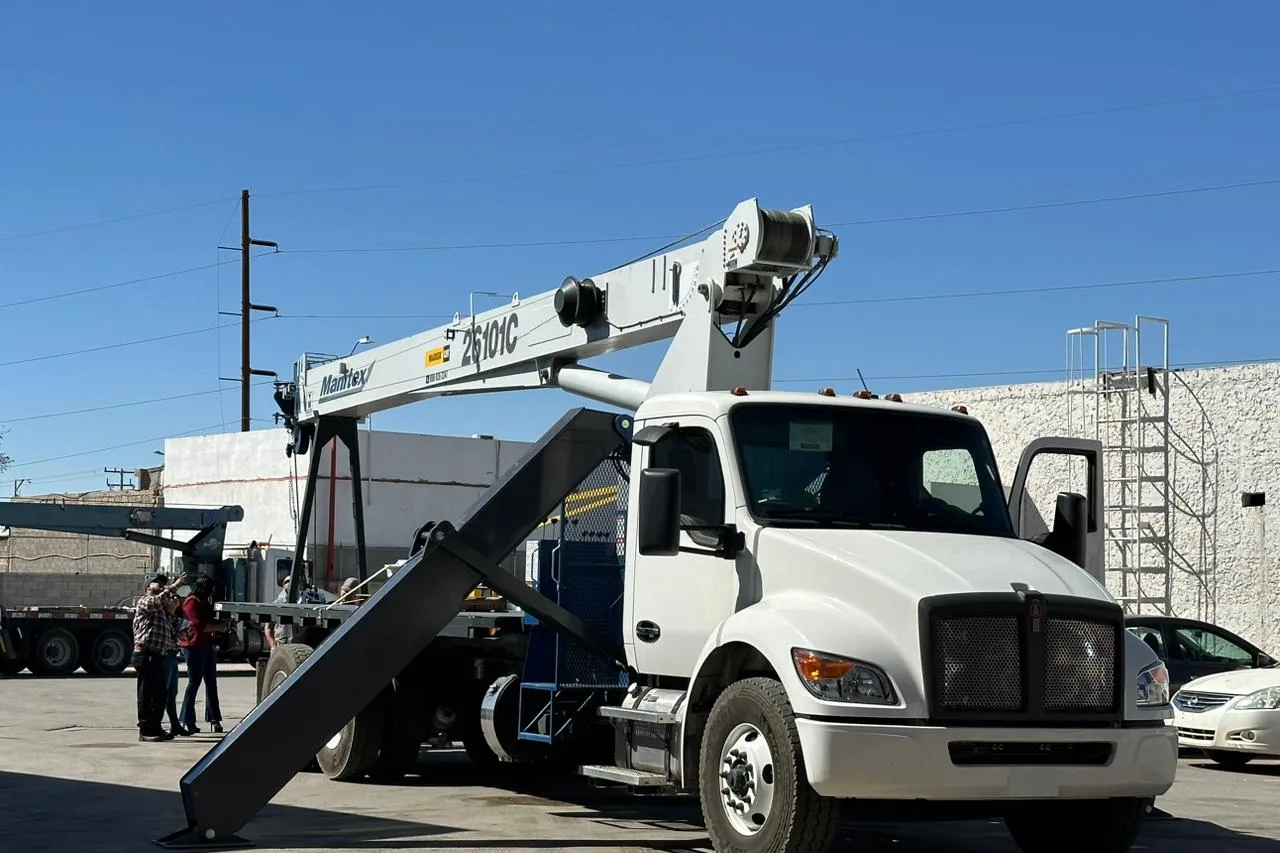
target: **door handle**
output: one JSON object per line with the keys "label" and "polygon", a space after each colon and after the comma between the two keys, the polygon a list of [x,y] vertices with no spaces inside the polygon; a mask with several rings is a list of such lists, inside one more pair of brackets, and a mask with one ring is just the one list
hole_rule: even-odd
{"label": "door handle", "polygon": [[650,643],[657,641],[661,633],[660,627],[655,623],[649,620],[642,620],[636,624],[635,631],[636,637],[643,642]]}

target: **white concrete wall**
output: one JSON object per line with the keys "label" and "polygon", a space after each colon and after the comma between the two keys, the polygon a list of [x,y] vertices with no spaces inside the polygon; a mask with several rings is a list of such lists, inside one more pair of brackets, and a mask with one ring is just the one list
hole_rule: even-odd
{"label": "white concrete wall", "polygon": [[[1280,651],[1280,524],[1274,518],[1280,497],[1280,443],[1272,408],[1280,397],[1280,363],[1182,371],[1171,381],[1172,460],[1172,602],[1174,615],[1206,619],[1233,630],[1275,654]],[[1005,484],[1011,483],[1022,449],[1036,436],[1068,434],[1068,397],[1065,383],[1043,383],[909,394],[909,402],[950,407],[961,403],[983,422],[991,438]],[[1066,468],[1036,465],[1031,482],[1033,497],[1046,520],[1052,520],[1054,494],[1073,486]],[[1241,492],[1267,492],[1268,504],[1262,508],[1241,508]],[[1263,541],[1262,525],[1268,521],[1272,534]]]}
{"label": "white concrete wall", "polygon": [[[360,440],[367,542],[370,549],[387,548],[406,549],[414,531],[426,520],[456,519],[530,447],[529,443],[459,437],[360,431]],[[228,525],[228,544],[241,546],[251,541],[289,547],[295,540],[294,512],[300,503],[311,453],[295,460],[284,456],[285,434],[284,430],[262,430],[166,440],[164,502],[170,506],[241,505],[245,512],[244,521]],[[336,481],[330,487],[331,449],[321,448],[321,468],[308,540],[316,555],[327,545],[330,495],[334,496],[334,543],[339,548],[355,546],[350,470],[345,450],[339,451]]]}

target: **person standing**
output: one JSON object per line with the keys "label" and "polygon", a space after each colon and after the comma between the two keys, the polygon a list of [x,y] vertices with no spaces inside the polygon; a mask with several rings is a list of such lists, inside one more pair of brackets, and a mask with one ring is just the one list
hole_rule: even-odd
{"label": "person standing", "polygon": [[202,577],[193,584],[190,593],[182,603],[182,609],[188,625],[179,641],[186,654],[188,677],[180,718],[181,724],[186,733],[198,733],[195,717],[195,703],[201,685],[206,686],[205,719],[215,733],[223,732],[217,681],[217,650],[213,636],[226,628],[216,621],[211,601],[212,585],[207,577]]}
{"label": "person standing", "polygon": [[182,582],[181,576],[171,584],[165,575],[157,574],[149,581],[145,594],[136,601],[133,623],[133,651],[131,662],[137,676],[137,708],[139,740],[152,742],[172,739],[173,735],[162,728],[166,699],[167,687],[164,664],[164,652],[176,644],[174,614],[179,599],[171,589]]}
{"label": "person standing", "polygon": [[186,627],[187,622],[179,606],[175,605],[172,617],[174,624],[174,644],[164,651],[164,667],[166,682],[166,713],[172,735],[187,736],[191,734],[180,722],[177,706],[177,699],[179,680],[179,659],[180,649],[178,641]]}

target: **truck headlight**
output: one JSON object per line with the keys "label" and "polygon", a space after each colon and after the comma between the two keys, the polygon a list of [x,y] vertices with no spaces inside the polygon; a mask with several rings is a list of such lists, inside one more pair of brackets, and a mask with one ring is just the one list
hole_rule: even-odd
{"label": "truck headlight", "polygon": [[1267,710],[1280,709],[1280,685],[1260,690],[1246,696],[1239,700],[1232,706],[1232,710]]}
{"label": "truck headlight", "polygon": [[1158,661],[1141,670],[1137,678],[1137,706],[1142,707],[1160,706],[1169,704],[1170,699],[1169,678],[1166,666]]}
{"label": "truck headlight", "polygon": [[792,650],[793,662],[797,673],[806,687],[814,696],[826,700],[886,705],[895,705],[898,700],[888,677],[880,668],[868,663],[815,651],[797,648]]}

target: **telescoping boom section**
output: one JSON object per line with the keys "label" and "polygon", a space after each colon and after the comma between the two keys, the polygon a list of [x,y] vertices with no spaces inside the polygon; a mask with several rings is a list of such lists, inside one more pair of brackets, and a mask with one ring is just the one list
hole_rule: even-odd
{"label": "telescoping boom section", "polygon": [[567,414],[476,503],[456,527],[443,521],[433,529],[427,545],[401,568],[313,654],[182,778],[181,787],[188,827],[159,841],[165,846],[227,841],[300,771],[332,735],[373,700],[454,618],[470,592],[483,581],[534,616],[574,635],[623,666],[622,652],[596,636],[582,621],[496,565],[513,551],[595,467],[629,441],[630,418],[600,411],[579,408]]}

